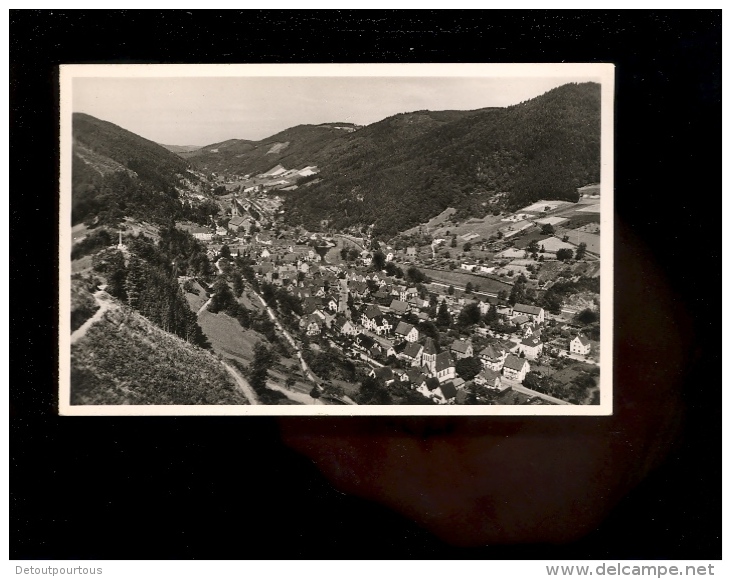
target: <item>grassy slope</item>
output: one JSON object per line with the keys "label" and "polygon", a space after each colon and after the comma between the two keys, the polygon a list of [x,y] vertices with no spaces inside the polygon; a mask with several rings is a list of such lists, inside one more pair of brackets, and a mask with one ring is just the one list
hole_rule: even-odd
{"label": "grassy slope", "polygon": [[140,405],[245,404],[249,403],[215,357],[158,328],[141,316],[123,306],[108,312],[90,328],[85,336],[71,346],[71,404],[136,404]]}

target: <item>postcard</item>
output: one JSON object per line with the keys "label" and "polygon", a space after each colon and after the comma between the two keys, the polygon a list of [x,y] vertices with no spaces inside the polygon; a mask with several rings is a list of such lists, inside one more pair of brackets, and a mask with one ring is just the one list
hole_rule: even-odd
{"label": "postcard", "polygon": [[64,65],[60,72],[60,355],[59,412],[63,415],[606,415],[612,414],[613,260],[613,149],[614,67],[610,64],[175,65]]}

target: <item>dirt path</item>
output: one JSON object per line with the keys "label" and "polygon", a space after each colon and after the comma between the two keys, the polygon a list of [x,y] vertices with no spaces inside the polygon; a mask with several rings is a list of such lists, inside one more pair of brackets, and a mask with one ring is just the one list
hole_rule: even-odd
{"label": "dirt path", "polygon": [[72,344],[84,336],[90,327],[100,319],[107,311],[116,307],[116,305],[111,302],[111,298],[105,291],[100,290],[92,294],[92,295],[99,306],[100,306],[93,316],[87,320],[71,334],[70,340]]}
{"label": "dirt path", "polygon": [[228,371],[235,380],[240,389],[249,401],[251,405],[258,405],[259,402],[254,391],[246,379],[233,367],[226,362],[222,362],[227,371]]}
{"label": "dirt path", "polygon": [[207,300],[201,307],[198,311],[196,316],[200,316],[203,311],[207,308],[211,301],[213,296]]}
{"label": "dirt path", "polygon": [[291,400],[302,404],[311,405],[320,405],[324,404],[318,399],[315,399],[304,393],[287,389],[268,380],[267,385],[268,389],[280,392]]}

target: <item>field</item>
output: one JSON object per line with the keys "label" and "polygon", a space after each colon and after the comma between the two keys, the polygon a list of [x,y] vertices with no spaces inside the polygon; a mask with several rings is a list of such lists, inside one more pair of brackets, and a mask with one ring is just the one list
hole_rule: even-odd
{"label": "field", "polygon": [[197,291],[197,296],[196,293],[185,292],[184,294],[190,308],[194,313],[198,311],[203,305],[207,301],[206,292],[197,282],[193,282],[194,289]]}
{"label": "field", "polygon": [[253,349],[257,342],[266,340],[262,335],[252,330],[247,330],[242,327],[237,320],[223,313],[213,314],[206,310],[198,317],[198,321],[203,331],[210,341],[214,350],[226,357],[233,357],[246,364],[250,363],[253,359]]}
{"label": "field", "polygon": [[88,255],[76,260],[73,260],[71,264],[72,273],[83,273],[90,272],[92,268],[92,256]]}
{"label": "field", "polygon": [[570,203],[566,201],[552,200],[550,201],[540,200],[532,204],[519,210],[518,213],[522,212],[537,213],[544,213],[546,207],[549,207],[548,212]]}
{"label": "field", "polygon": [[491,235],[496,234],[498,230],[504,223],[500,223],[500,216],[495,216],[489,215],[482,219],[471,219],[464,223],[457,226],[453,225],[443,226],[437,229],[433,234],[435,238],[442,237],[447,237],[447,232],[449,232],[449,238],[453,235],[462,236],[472,233],[474,233],[487,240]]}
{"label": "field", "polygon": [[509,293],[513,285],[486,277],[458,271],[448,271],[427,269],[425,268],[421,270],[430,277],[432,281],[454,286],[465,287],[468,282],[472,283],[473,287],[479,286],[479,291],[491,293],[496,293],[503,290]]}
{"label": "field", "polygon": [[84,223],[80,223],[72,227],[72,244],[83,239],[87,235],[88,229]]}
{"label": "field", "polygon": [[596,205],[591,205],[584,208],[577,210],[583,212],[600,213],[600,204],[594,204]]}

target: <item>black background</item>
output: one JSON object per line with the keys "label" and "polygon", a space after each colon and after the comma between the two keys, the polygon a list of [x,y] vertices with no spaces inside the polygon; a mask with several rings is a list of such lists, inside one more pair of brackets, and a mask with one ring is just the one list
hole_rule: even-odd
{"label": "black background", "polygon": [[[721,557],[721,393],[720,290],[721,11],[625,12],[520,11],[436,12],[262,12],[10,11],[10,183],[10,558],[186,559],[387,558],[643,558],[700,559]],[[650,247],[694,319],[702,357],[691,370],[685,394],[689,412],[682,444],[590,536],[566,546],[528,545],[459,549],[446,544],[388,509],[335,492],[310,463],[280,443],[275,420],[266,418],[63,418],[57,416],[57,170],[58,98],[56,65],[63,63],[294,62],[563,62],[614,62],[616,66],[616,211]]]}

